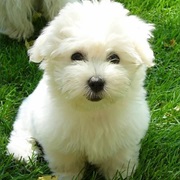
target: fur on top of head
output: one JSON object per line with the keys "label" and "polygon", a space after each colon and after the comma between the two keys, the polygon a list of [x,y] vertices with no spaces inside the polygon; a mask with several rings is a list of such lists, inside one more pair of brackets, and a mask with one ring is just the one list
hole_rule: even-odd
{"label": "fur on top of head", "polygon": [[[151,33],[154,28],[152,24],[145,23],[144,21],[137,17],[133,15],[129,15],[129,12],[122,4],[108,0],[104,0],[100,1],[95,0],[91,1],[87,0],[83,0],[80,4],[80,2],[69,3],[60,11],[58,16],[44,29],[42,33],[35,42],[33,46],[29,51],[30,61],[38,63],[42,61],[48,61],[58,57],[58,55],[65,53],[70,44],[71,49],[78,47],[80,43],[81,44],[87,45],[94,42],[103,44],[108,44],[114,48],[121,49],[121,51],[125,51],[128,53],[133,54],[132,56],[137,58],[135,60],[137,64],[144,64],[148,67],[153,66],[153,61],[154,57],[153,52],[150,47],[148,40],[152,37],[152,33]],[[118,42],[122,41],[131,49],[120,47],[123,44]]]}

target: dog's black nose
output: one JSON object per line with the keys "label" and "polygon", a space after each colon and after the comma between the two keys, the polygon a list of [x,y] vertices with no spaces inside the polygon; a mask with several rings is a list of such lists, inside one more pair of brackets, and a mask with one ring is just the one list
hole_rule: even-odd
{"label": "dog's black nose", "polygon": [[100,77],[92,76],[94,77],[92,77],[88,80],[88,84],[92,91],[96,93],[97,93],[103,90],[105,83],[105,81]]}

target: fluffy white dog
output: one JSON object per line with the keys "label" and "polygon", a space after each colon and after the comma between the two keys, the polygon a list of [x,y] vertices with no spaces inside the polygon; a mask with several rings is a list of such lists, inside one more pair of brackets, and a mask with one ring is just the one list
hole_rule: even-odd
{"label": "fluffy white dog", "polygon": [[43,15],[48,21],[53,19],[58,13],[61,8],[65,5],[67,1],[70,2],[77,1],[75,0],[0,0],[0,33],[8,35],[11,38],[17,39],[19,40],[28,38],[33,34],[34,30],[32,22],[32,17],[34,12],[37,11],[42,13]]}
{"label": "fluffy white dog", "polygon": [[98,1],[94,0],[93,2],[87,1],[70,3],[62,9],[57,17],[44,30],[35,43],[33,47],[29,50],[30,60],[37,63],[41,62],[40,66],[44,71],[43,77],[34,91],[28,98],[24,100],[21,106],[7,147],[9,152],[13,154],[16,159],[22,158],[27,161],[33,154],[38,152],[34,149],[34,141],[38,141],[43,149],[45,158],[48,162],[49,166],[56,175],[63,175],[63,179],[70,179],[78,174],[83,167],[85,162],[89,162],[99,167],[100,171],[108,179],[113,177],[118,169],[124,178],[132,174],[132,171],[138,166],[138,157],[140,146],[140,142],[147,131],[150,117],[148,106],[146,100],[146,92],[143,87],[147,67],[153,66],[154,55],[147,40],[152,36],[151,32],[154,28],[152,24],[147,24],[134,15],[128,15],[128,11],[121,4],[107,0]]}

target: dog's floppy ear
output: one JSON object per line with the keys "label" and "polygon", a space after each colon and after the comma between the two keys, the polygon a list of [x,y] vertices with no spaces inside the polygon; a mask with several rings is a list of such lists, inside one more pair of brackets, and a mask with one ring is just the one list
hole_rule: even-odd
{"label": "dog's floppy ear", "polygon": [[152,24],[148,24],[138,18],[139,17],[133,16],[129,16],[129,22],[127,23],[131,24],[131,31],[130,29],[131,38],[133,41],[135,48],[136,51],[140,57],[143,63],[148,67],[150,67],[154,65],[153,61],[154,59],[154,54],[152,50],[148,41],[152,36],[152,32],[154,29],[154,25]]}
{"label": "dog's floppy ear", "polygon": [[46,56],[47,52],[44,52],[48,50],[45,48],[47,39],[45,30],[36,40],[34,43],[34,44],[28,51],[28,53],[30,61],[37,63],[39,63],[46,58]]}
{"label": "dog's floppy ear", "polygon": [[[54,49],[55,43],[56,41],[52,38],[54,37],[52,34],[53,30],[51,25],[50,25],[44,28],[44,29],[39,37],[35,40],[34,44],[28,51],[28,53],[30,61],[37,63],[39,63],[44,60],[50,59],[50,57]],[[52,41],[54,40],[54,46],[52,46]],[[49,23],[51,24],[53,22]]]}

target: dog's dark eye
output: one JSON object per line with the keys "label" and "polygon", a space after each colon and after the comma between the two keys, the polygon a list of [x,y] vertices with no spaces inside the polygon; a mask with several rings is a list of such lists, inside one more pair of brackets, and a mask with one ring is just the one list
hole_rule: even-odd
{"label": "dog's dark eye", "polygon": [[107,59],[108,61],[114,64],[119,64],[120,60],[119,56],[117,54],[113,53],[114,54],[110,54]]}
{"label": "dog's dark eye", "polygon": [[84,55],[82,53],[78,52],[77,52],[73,54],[72,53],[71,60],[74,61],[80,61],[85,60]]}

